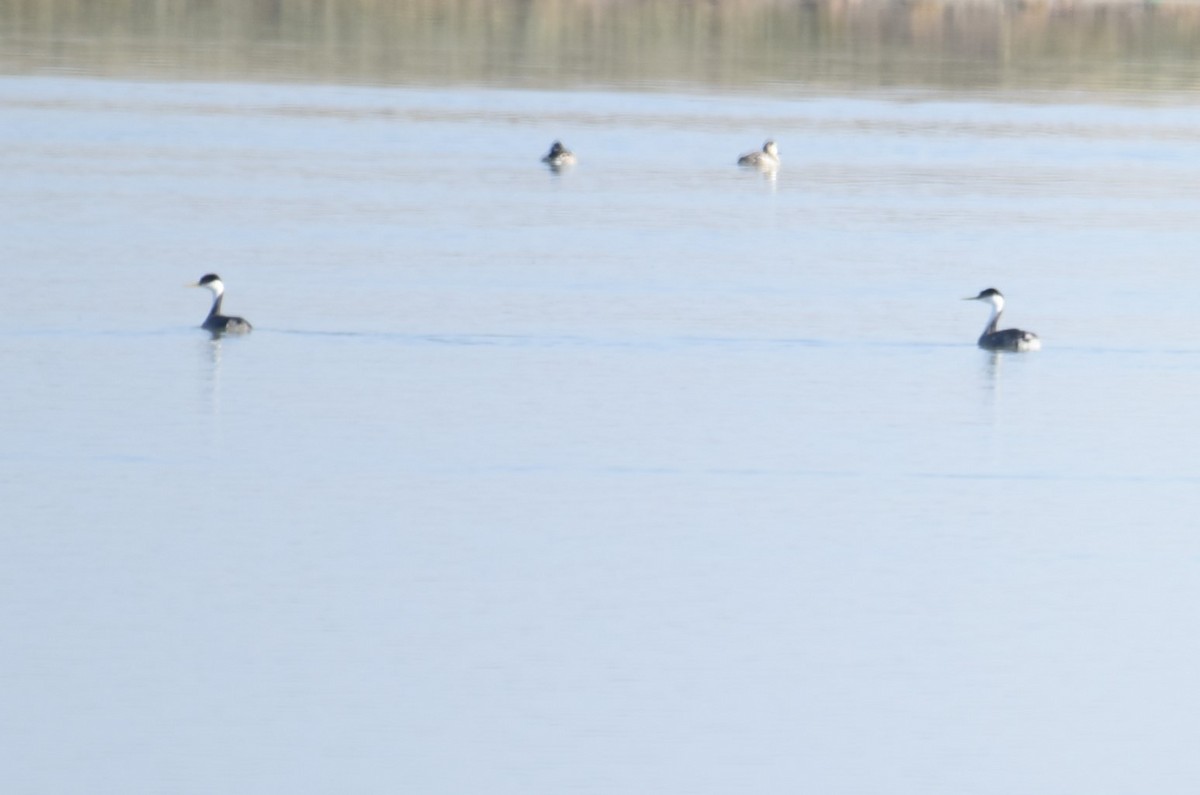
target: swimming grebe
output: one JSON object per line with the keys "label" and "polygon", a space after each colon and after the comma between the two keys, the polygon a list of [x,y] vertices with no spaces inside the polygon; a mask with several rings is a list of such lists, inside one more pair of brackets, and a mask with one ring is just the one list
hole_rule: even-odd
{"label": "swimming grebe", "polygon": [[576,156],[559,141],[555,140],[548,153],[542,158],[542,162],[546,163],[552,168],[558,168],[564,166],[574,165],[576,162]]}
{"label": "swimming grebe", "polygon": [[740,166],[753,166],[758,168],[767,169],[777,168],[781,162],[776,143],[772,140],[767,140],[760,151],[753,152],[742,155],[737,162]]}
{"label": "swimming grebe", "polygon": [[194,287],[201,287],[209,289],[214,295],[213,303],[209,313],[202,325],[203,328],[215,334],[224,333],[245,333],[251,331],[252,327],[250,323],[243,318],[239,317],[222,315],[220,312],[224,290],[223,282],[218,275],[210,273],[205,275],[197,282],[187,286]]}
{"label": "swimming grebe", "polygon": [[1035,333],[1018,329],[997,330],[997,326],[1005,304],[1005,299],[999,291],[993,288],[987,288],[976,296],[963,299],[988,302],[992,308],[992,313],[988,323],[978,341],[979,347],[990,350],[1002,350],[1018,352],[1035,351],[1041,348],[1040,339]]}

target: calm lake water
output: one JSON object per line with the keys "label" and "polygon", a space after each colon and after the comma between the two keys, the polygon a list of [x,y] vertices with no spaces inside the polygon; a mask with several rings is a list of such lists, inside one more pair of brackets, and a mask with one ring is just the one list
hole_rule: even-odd
{"label": "calm lake water", "polygon": [[[732,90],[519,90],[506,87],[159,81],[35,73],[0,78],[0,238],[3,242],[0,617],[0,766],[13,793],[447,793],[1192,793],[1196,781],[1200,445],[1190,424],[1200,387],[1196,223],[1200,210],[1200,105],[1185,97],[1040,92],[1030,97],[935,88],[744,95]],[[995,356],[975,347],[987,307],[959,300],[994,285],[1009,297],[1006,320],[1043,336],[1038,354]],[[183,285],[213,270],[228,284],[225,309],[256,324],[251,336],[213,340],[199,329],[210,297]],[[773,136],[785,161],[774,179],[732,164]],[[578,166],[555,175],[538,161],[556,137],[580,154]]]}

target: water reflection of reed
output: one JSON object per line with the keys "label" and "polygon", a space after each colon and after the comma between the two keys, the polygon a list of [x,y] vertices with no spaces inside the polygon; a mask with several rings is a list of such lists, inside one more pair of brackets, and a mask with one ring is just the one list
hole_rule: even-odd
{"label": "water reflection of reed", "polygon": [[1195,86],[1200,67],[1200,8],[1190,5],[922,0],[894,2],[742,0],[207,0],[0,0],[0,70],[10,74],[62,70],[104,75],[215,79],[290,79],[366,83],[478,83],[548,87],[599,85],[634,87],[684,86],[818,89],[892,85],[961,88],[1189,89]]}

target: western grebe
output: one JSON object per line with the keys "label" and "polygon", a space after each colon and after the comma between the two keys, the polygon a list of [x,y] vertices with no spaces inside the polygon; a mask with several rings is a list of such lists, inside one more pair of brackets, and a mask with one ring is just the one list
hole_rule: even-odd
{"label": "western grebe", "polygon": [[994,288],[989,288],[982,291],[976,296],[962,299],[984,301],[991,305],[992,313],[988,323],[978,341],[979,347],[990,350],[1003,350],[1019,352],[1040,350],[1041,344],[1040,339],[1035,333],[1018,329],[997,330],[997,326],[1005,304],[1005,300],[1002,294]]}
{"label": "western grebe", "polygon": [[559,141],[555,140],[548,153],[542,158],[542,162],[546,163],[552,168],[558,168],[564,166],[574,165],[576,162],[576,156]]}
{"label": "western grebe", "polygon": [[201,287],[209,289],[214,295],[213,303],[209,313],[202,325],[203,328],[215,334],[222,333],[242,333],[249,332],[252,328],[251,324],[243,318],[223,315],[220,312],[224,290],[223,282],[218,275],[210,273],[203,276],[198,282],[187,286],[192,287]]}
{"label": "western grebe", "polygon": [[742,155],[737,162],[739,166],[752,166],[764,169],[777,168],[781,162],[776,143],[772,140],[767,140],[760,151],[753,152]]}

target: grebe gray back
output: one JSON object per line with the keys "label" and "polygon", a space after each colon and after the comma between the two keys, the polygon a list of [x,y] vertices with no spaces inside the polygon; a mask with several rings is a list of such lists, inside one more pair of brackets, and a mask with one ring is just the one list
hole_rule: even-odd
{"label": "grebe gray back", "polygon": [[751,166],[763,169],[770,169],[777,168],[781,162],[776,143],[772,140],[767,140],[760,151],[753,152],[742,155],[737,162],[740,166]]}
{"label": "grebe gray back", "polygon": [[243,318],[234,316],[228,316],[220,314],[224,290],[223,282],[218,275],[210,273],[205,275],[197,282],[187,286],[194,287],[201,287],[209,289],[214,295],[213,303],[209,313],[202,325],[203,328],[215,334],[228,333],[245,333],[252,330],[251,324]]}
{"label": "grebe gray back", "polygon": [[576,162],[576,156],[559,141],[555,140],[548,153],[542,158],[542,162],[546,163],[552,168],[556,169],[565,166],[574,165]]}
{"label": "grebe gray back", "polygon": [[1032,332],[1016,329],[996,330],[1005,302],[1003,295],[994,288],[987,288],[975,296],[962,299],[983,301],[991,305],[992,313],[988,323],[978,341],[980,347],[989,350],[1002,350],[1020,352],[1040,350],[1041,344],[1039,337]]}

